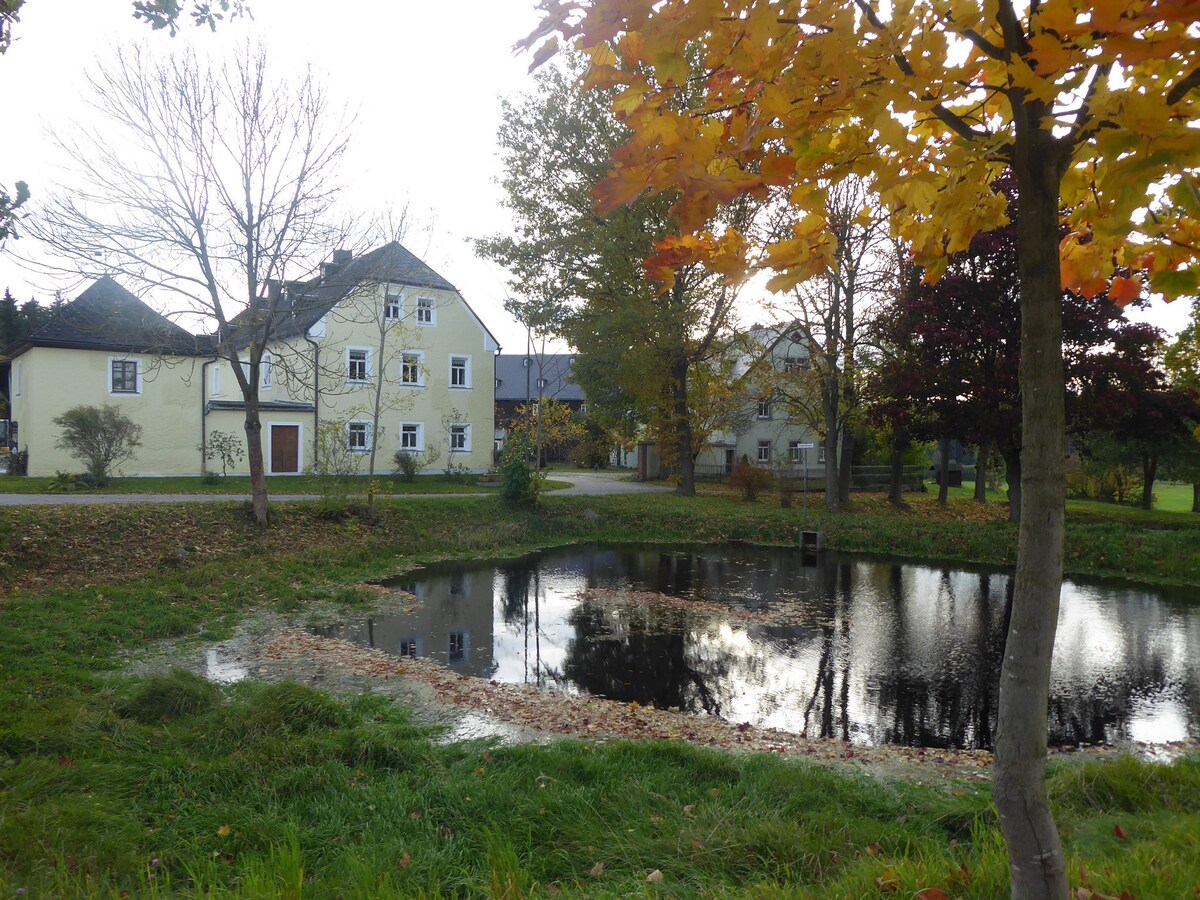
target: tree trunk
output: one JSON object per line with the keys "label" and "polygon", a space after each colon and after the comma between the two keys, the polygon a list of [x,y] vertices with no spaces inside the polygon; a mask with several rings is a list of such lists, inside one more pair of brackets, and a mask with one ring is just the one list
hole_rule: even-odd
{"label": "tree trunk", "polygon": [[265,527],[269,524],[268,507],[268,495],[265,472],[265,463],[262,446],[261,435],[262,427],[258,407],[257,398],[246,400],[244,429],[247,443],[247,454],[252,490],[252,512],[256,526]]}
{"label": "tree trunk", "polygon": [[989,465],[990,448],[981,446],[978,450],[976,456],[975,475],[974,500],[983,505],[987,505],[987,473]]}
{"label": "tree trunk", "polygon": [[838,474],[838,400],[836,375],[828,374],[822,388],[822,400],[825,428],[824,446],[825,450],[825,506],[828,511],[835,512],[841,509]]}
{"label": "tree trunk", "polygon": [[1061,844],[1048,801],[1045,781],[1048,694],[1052,655],[1060,603],[1065,515],[1065,430],[1061,279],[1059,253],[1059,188],[1069,157],[1045,125],[1049,112],[1041,102],[1027,97],[1013,103],[1016,132],[1012,165],[1017,178],[1020,201],[1017,225],[1020,273],[1022,437],[1021,514],[1013,607],[1001,672],[993,793],[1009,857],[1012,897],[1066,899],[1069,889]]}
{"label": "tree trunk", "polygon": [[842,436],[839,458],[838,475],[838,496],[839,506],[844,509],[849,507],[852,475],[852,462],[855,449],[855,441],[854,432],[847,428]]}
{"label": "tree trunk", "polygon": [[676,489],[676,493],[682,496],[696,496],[692,424],[688,404],[688,388],[687,381],[688,363],[685,359],[675,362],[672,367],[672,400],[677,442],[679,484]]}
{"label": "tree trunk", "polygon": [[1020,450],[1014,448],[1007,448],[1002,453],[1006,469],[1006,481],[1008,486],[1009,508],[1008,522],[1013,523],[1020,523],[1022,516],[1022,490],[1021,485],[1022,471]]}
{"label": "tree trunk", "polygon": [[889,501],[896,506],[903,506],[903,479],[904,457],[908,442],[907,432],[897,428],[893,434],[891,450],[891,466],[889,496]]}
{"label": "tree trunk", "polygon": [[1194,482],[1192,486],[1193,492],[1192,513],[1200,513],[1200,482]]}
{"label": "tree trunk", "polygon": [[950,439],[942,438],[939,442],[939,457],[938,480],[939,484],[938,503],[944,508],[948,507],[949,468],[950,456]]}
{"label": "tree trunk", "polygon": [[1153,505],[1153,490],[1157,469],[1157,456],[1151,453],[1143,454],[1143,490],[1140,507],[1145,510],[1151,510]]}

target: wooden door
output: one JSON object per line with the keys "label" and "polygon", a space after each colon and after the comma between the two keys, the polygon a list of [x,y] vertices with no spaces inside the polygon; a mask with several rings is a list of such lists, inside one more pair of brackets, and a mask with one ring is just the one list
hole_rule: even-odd
{"label": "wooden door", "polygon": [[299,472],[299,425],[283,425],[271,424],[270,429],[270,450],[271,474],[286,474]]}

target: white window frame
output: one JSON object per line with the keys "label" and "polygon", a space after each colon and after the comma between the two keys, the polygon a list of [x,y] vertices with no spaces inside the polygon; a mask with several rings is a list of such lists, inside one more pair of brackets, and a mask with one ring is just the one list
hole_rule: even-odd
{"label": "white window frame", "polygon": [[259,367],[260,379],[260,387],[263,389],[271,389],[273,380],[273,357],[269,352],[265,352],[261,358]]}
{"label": "white window frame", "polygon": [[384,291],[383,306],[383,316],[385,321],[398,321],[403,318],[403,293],[398,289],[394,289],[385,287]]}
{"label": "white window frame", "polygon": [[[356,453],[366,453],[370,452],[373,443],[372,422],[365,420],[349,420],[346,424],[346,446],[348,451]],[[362,447],[353,446],[351,440],[351,434],[355,431],[354,426],[362,426],[362,431],[364,442]]]}
{"label": "white window frame", "polygon": [[759,399],[757,403],[756,418],[760,420],[770,420],[772,416],[771,402],[770,399]]}
{"label": "white window frame", "polygon": [[[109,396],[137,396],[143,394],[143,368],[141,360],[124,356],[112,356],[108,358],[107,371],[107,392]],[[135,391],[117,391],[113,389],[113,367],[114,363],[133,363],[135,367]]]}
{"label": "white window frame", "polygon": [[[460,422],[450,423],[448,430],[448,445],[451,452],[456,453],[471,452],[472,448],[471,433],[471,427],[470,423]],[[461,433],[463,436],[463,446],[459,447],[454,447],[455,429],[462,429]]]}
{"label": "white window frame", "polygon": [[220,373],[222,365],[219,362],[213,366],[212,372],[211,391],[210,396],[215,398],[220,396]]}
{"label": "white window frame", "polygon": [[802,463],[803,451],[801,445],[803,442],[798,440],[789,441],[788,450],[791,463]]}
{"label": "white window frame", "polygon": [[[406,350],[400,354],[400,385],[410,387],[424,387],[426,383],[424,359],[424,351]],[[406,359],[411,357],[416,359],[416,365],[417,381],[408,381],[404,380],[404,371],[406,364]]]}
{"label": "white window frame", "polygon": [[[424,452],[424,427],[422,422],[400,422],[398,434],[399,449],[406,452],[415,453],[420,453]],[[406,428],[414,428],[416,444],[411,447],[405,446],[404,441]]]}
{"label": "white window frame", "polygon": [[[471,389],[472,385],[472,359],[470,355],[452,354],[449,358],[449,380],[450,388],[456,390],[464,390]],[[462,361],[463,367],[464,384],[454,384],[455,361]]]}
{"label": "white window frame", "polygon": [[824,444],[820,444],[818,451],[818,458],[817,460],[818,464],[824,464],[826,461],[826,447]]}
{"label": "white window frame", "polygon": [[771,463],[772,443],[768,440],[759,440],[757,443],[756,462],[761,463]]}
{"label": "white window frame", "polygon": [[[345,380],[347,384],[356,385],[368,384],[372,374],[372,354],[370,348],[356,347],[347,347],[345,351],[344,364]],[[353,377],[351,365],[352,353],[364,355],[364,375],[360,378]]]}
{"label": "white window frame", "polygon": [[[435,299],[431,297],[418,297],[416,303],[415,320],[418,325],[429,327],[436,326],[437,313],[437,303]],[[423,314],[427,314],[427,318],[423,318]]]}

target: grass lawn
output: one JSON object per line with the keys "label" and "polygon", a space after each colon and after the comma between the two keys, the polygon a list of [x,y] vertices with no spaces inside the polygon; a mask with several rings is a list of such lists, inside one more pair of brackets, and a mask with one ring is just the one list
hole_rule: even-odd
{"label": "grass lawn", "polygon": [[[186,634],[221,635],[250,608],[298,610],[317,602],[359,605],[369,596],[356,585],[434,558],[493,556],[578,540],[793,542],[800,527],[817,524],[837,547],[986,562],[1010,563],[1015,532],[999,511],[956,499],[946,511],[923,496],[899,513],[879,498],[859,498],[856,511],[835,516],[724,497],[548,497],[537,514],[513,514],[491,497],[382,503],[377,521],[328,514],[319,504],[280,504],[267,532],[254,530],[240,504],[15,509],[0,522],[0,689],[0,896],[197,896],[552,896],[693,896],[699,894],[768,897],[998,897],[1008,894],[1004,851],[986,789],[950,780],[932,786],[831,771],[809,763],[666,744],[565,742],[507,749],[479,743],[437,744],[401,710],[373,695],[342,700],[301,686],[249,684],[217,689],[189,676],[117,677],[125,652],[162,638]],[[1127,761],[1062,766],[1052,776],[1052,793],[1070,861],[1072,887],[1115,897],[1191,897],[1200,883],[1200,760],[1152,765]],[[1098,518],[1090,512],[1068,526],[1068,569],[1190,584],[1200,582],[1200,527]]]}
{"label": "grass lawn", "polygon": [[[1191,513],[1192,503],[1192,486],[1188,484],[1180,484],[1160,481],[1155,484],[1153,512],[1174,512],[1195,515]],[[1121,516],[1120,510],[1133,508],[1095,501],[1068,499],[1068,509],[1102,512],[1114,509],[1114,516]],[[950,496],[964,498],[973,498],[974,484],[969,482],[960,487],[950,487]],[[998,491],[989,491],[987,495],[990,503],[1007,503],[1007,490],[1003,489]],[[929,485],[930,490],[936,495],[936,485]]]}
{"label": "grass lawn", "polygon": [[[212,484],[206,483],[196,476],[184,477],[115,477],[103,488],[92,488],[81,485],[76,489],[81,493],[114,494],[173,494],[248,495],[251,490],[250,478],[246,476],[231,476]],[[470,475],[451,480],[442,475],[419,475],[411,484],[389,474],[375,476],[383,495],[419,493],[482,493],[496,490],[496,485],[478,485],[480,476]],[[270,493],[312,495],[320,495],[327,484],[326,479],[310,475],[270,476],[266,479]],[[53,479],[48,477],[0,476],[0,493],[38,494],[47,492]],[[349,493],[363,494],[368,490],[370,479],[366,476],[354,476],[345,480]]]}

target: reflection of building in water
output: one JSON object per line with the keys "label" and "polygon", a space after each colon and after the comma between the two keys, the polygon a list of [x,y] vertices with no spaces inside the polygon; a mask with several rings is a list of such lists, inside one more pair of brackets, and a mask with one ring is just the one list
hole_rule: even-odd
{"label": "reflection of building in water", "polygon": [[399,656],[412,657],[431,657],[466,675],[489,678],[494,671],[492,593],[491,572],[458,573],[449,578],[435,578],[402,587],[417,595],[422,603],[410,612],[375,615],[355,624],[319,627],[311,630],[322,635],[349,641],[361,647],[374,648]]}

